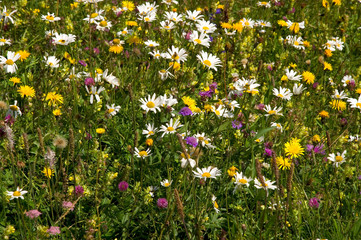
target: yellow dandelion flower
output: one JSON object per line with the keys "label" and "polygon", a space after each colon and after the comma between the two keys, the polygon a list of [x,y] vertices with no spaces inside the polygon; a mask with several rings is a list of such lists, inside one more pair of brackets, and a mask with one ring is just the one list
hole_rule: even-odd
{"label": "yellow dandelion flower", "polygon": [[196,105],[196,101],[193,99],[187,96],[186,96],[182,97],[182,99],[183,103],[189,107],[195,107]]}
{"label": "yellow dandelion flower", "polygon": [[232,26],[233,29],[239,32],[242,32],[243,28],[243,24],[239,22],[238,23],[234,23]]}
{"label": "yellow dandelion flower", "polygon": [[333,3],[336,5],[340,6],[341,4],[341,0],[332,0],[332,4]]}
{"label": "yellow dandelion flower", "polygon": [[122,1],[122,7],[128,9],[126,10],[133,11],[135,8],[135,6],[133,2],[129,1]]}
{"label": "yellow dandelion flower", "polygon": [[327,111],[323,110],[319,113],[319,115],[320,117],[325,118],[329,118],[329,113]]}
{"label": "yellow dandelion flower", "polygon": [[122,45],[112,45],[114,46],[110,46],[109,51],[110,52],[112,52],[118,54],[122,52],[124,48],[123,47]]}
{"label": "yellow dandelion flower", "polygon": [[327,57],[331,57],[333,55],[331,50],[330,49],[326,49],[324,52],[324,53]]}
{"label": "yellow dandelion flower", "polygon": [[51,178],[54,174],[54,170],[50,168],[46,167],[43,168],[45,169],[41,172],[44,173],[45,177],[49,178],[50,180]]}
{"label": "yellow dandelion flower", "polygon": [[289,158],[284,158],[281,156],[280,156],[276,158],[276,162],[279,168],[279,169],[283,170],[288,169],[290,169],[291,165],[291,162]]}
{"label": "yellow dandelion flower", "polygon": [[230,167],[227,171],[229,176],[232,177],[235,175],[238,170],[235,166]]}
{"label": "yellow dandelion flower", "polygon": [[361,94],[361,88],[357,88],[359,89],[356,89],[356,93],[359,94]]}
{"label": "yellow dandelion flower", "polygon": [[55,106],[59,104],[62,104],[63,103],[63,99],[62,95],[58,94],[55,92],[49,92],[46,96],[46,101],[50,101],[48,103],[49,107],[51,105]]}
{"label": "yellow dandelion flower", "polygon": [[302,74],[303,78],[303,82],[304,81],[308,84],[313,84],[315,79],[315,75],[312,73],[308,71],[304,71]]}
{"label": "yellow dandelion flower", "polygon": [[153,140],[149,138],[147,139],[146,140],[146,145],[149,146],[153,146]]}
{"label": "yellow dandelion flower", "polygon": [[221,25],[222,28],[231,29],[232,28],[232,24],[228,23],[222,22]]}
{"label": "yellow dandelion flower", "polygon": [[52,112],[54,116],[58,116],[62,115],[62,113],[60,109],[59,108],[54,110],[52,111],[54,112]]}
{"label": "yellow dandelion flower", "polygon": [[20,86],[18,90],[18,91],[21,96],[22,97],[26,96],[27,97],[33,97],[35,96],[35,92],[34,88],[27,85],[23,86]]}
{"label": "yellow dandelion flower", "polygon": [[322,0],[322,3],[323,7],[327,8],[329,6],[329,2],[326,0]]}
{"label": "yellow dandelion flower", "polygon": [[296,158],[304,154],[304,148],[300,145],[300,141],[302,140],[296,138],[292,138],[289,142],[285,143],[285,148],[284,150],[286,154],[287,157],[288,155],[291,159]]}
{"label": "yellow dandelion flower", "polygon": [[96,133],[100,134],[104,134],[105,133],[105,129],[103,128],[97,128],[96,131]]}
{"label": "yellow dandelion flower", "polygon": [[329,102],[333,109],[337,109],[338,111],[342,111],[346,109],[346,102],[345,102],[341,100],[336,100],[336,99],[334,100],[330,102]]}
{"label": "yellow dandelion flower", "polygon": [[280,26],[284,27],[288,26],[287,22],[283,20],[278,20],[278,22],[277,22]]}
{"label": "yellow dandelion flower", "polygon": [[12,82],[13,82],[14,86],[16,83],[21,83],[21,79],[17,77],[12,77],[8,80]]}
{"label": "yellow dandelion flower", "polygon": [[321,140],[320,136],[316,134],[316,136],[315,134],[312,138],[312,141],[316,143],[319,143]]}
{"label": "yellow dandelion flower", "polygon": [[333,69],[331,64],[325,61],[324,62],[324,70],[327,70],[332,71]]}
{"label": "yellow dandelion flower", "polygon": [[126,21],[126,25],[129,26],[138,26],[137,22],[135,21]]}
{"label": "yellow dandelion flower", "polygon": [[22,61],[23,61],[29,57],[30,53],[28,51],[24,50],[19,50],[21,51],[18,51],[15,53],[20,55],[20,58],[18,58]]}

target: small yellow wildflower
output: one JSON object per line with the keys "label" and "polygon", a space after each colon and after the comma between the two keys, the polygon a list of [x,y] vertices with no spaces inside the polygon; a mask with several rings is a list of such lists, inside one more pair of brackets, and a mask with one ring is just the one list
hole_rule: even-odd
{"label": "small yellow wildflower", "polygon": [[27,85],[23,86],[20,86],[18,90],[18,91],[21,96],[22,97],[26,96],[27,97],[33,97],[35,96],[35,92],[34,88]]}

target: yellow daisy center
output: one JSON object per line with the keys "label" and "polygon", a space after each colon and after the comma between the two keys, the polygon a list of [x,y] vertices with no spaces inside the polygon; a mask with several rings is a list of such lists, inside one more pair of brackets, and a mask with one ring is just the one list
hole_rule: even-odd
{"label": "yellow daisy center", "polygon": [[197,39],[193,40],[199,44],[201,44],[201,40],[199,39]]}
{"label": "yellow daisy center", "polygon": [[149,135],[153,135],[155,133],[153,131],[149,131],[148,134]]}
{"label": "yellow daisy center", "polygon": [[241,179],[240,178],[239,183],[244,184],[246,184],[248,181],[245,179]]}
{"label": "yellow daisy center", "polygon": [[95,18],[100,14],[96,13],[92,13],[90,17],[93,18]]}
{"label": "yellow daisy center", "polygon": [[19,108],[15,105],[11,105],[10,108],[12,111],[17,111],[18,109]]}
{"label": "yellow daisy center", "polygon": [[204,62],[203,60],[203,64],[207,65],[209,68],[211,66],[211,62],[209,60],[205,60]]}
{"label": "yellow daisy center", "polygon": [[8,65],[13,65],[14,63],[12,59],[8,59],[5,63]]}
{"label": "yellow daisy center", "polygon": [[64,41],[66,40],[62,39],[57,42],[59,42],[64,44],[66,42]]}
{"label": "yellow daisy center", "polygon": [[46,19],[50,21],[53,21],[54,19],[54,17],[49,15],[45,17],[47,18]]}
{"label": "yellow daisy center", "polygon": [[139,154],[139,156],[144,157],[144,156],[148,156],[148,153],[145,151],[140,151]]}
{"label": "yellow daisy center", "polygon": [[276,95],[281,98],[285,97],[281,94]]}
{"label": "yellow daisy center", "polygon": [[107,26],[107,22],[103,20],[104,21],[102,21],[98,24],[102,27],[106,27]]}
{"label": "yellow daisy center", "polygon": [[13,194],[14,197],[18,197],[22,195],[21,194],[19,191],[15,191]]}
{"label": "yellow daisy center", "polygon": [[340,162],[343,161],[343,157],[341,156],[336,156],[335,158],[336,162]]}
{"label": "yellow daisy center", "polygon": [[111,109],[113,108],[107,110],[109,111],[107,112],[111,113],[116,109]]}
{"label": "yellow daisy center", "polygon": [[361,103],[356,103],[356,107],[357,107],[361,108]]}
{"label": "yellow daisy center", "polygon": [[166,187],[170,186],[170,183],[164,183],[165,188]]}
{"label": "yellow daisy center", "polygon": [[1,42],[5,43],[7,41],[4,39],[0,39],[0,43]]}
{"label": "yellow daisy center", "polygon": [[210,29],[206,26],[204,26],[203,29],[203,30],[207,31],[205,30],[209,30]]}
{"label": "yellow daisy center", "polygon": [[166,129],[169,131],[174,131],[174,128],[171,126],[170,126]]}
{"label": "yellow daisy center", "polygon": [[155,103],[154,103],[151,101],[150,101],[145,105],[149,108],[154,108],[155,107]]}
{"label": "yellow daisy center", "polygon": [[271,110],[267,112],[270,114],[276,114],[276,111],[275,110]]}
{"label": "yellow daisy center", "polygon": [[206,172],[202,174],[202,177],[210,178],[211,176],[212,175],[208,172]]}

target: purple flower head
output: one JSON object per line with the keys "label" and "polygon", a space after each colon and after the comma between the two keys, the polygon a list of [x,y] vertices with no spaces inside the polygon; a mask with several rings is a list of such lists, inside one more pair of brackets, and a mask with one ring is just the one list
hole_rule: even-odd
{"label": "purple flower head", "polygon": [[346,118],[342,118],[340,121],[341,126],[346,126],[348,122]]}
{"label": "purple flower head", "polygon": [[262,155],[265,155],[267,157],[272,157],[273,151],[273,150],[269,148],[265,148],[265,153]]}
{"label": "purple flower head", "polygon": [[215,14],[220,14],[222,12],[220,8],[216,8],[218,9],[216,10]]}
{"label": "purple flower head", "polygon": [[318,87],[319,83],[318,82],[314,82],[316,83],[313,83],[313,88],[316,89]]}
{"label": "purple flower head", "polygon": [[84,50],[87,51],[89,50],[89,47],[85,47]]}
{"label": "purple flower head", "polygon": [[256,107],[257,109],[262,111],[263,109],[264,111],[265,105],[263,104],[260,104],[256,105]]}
{"label": "purple flower head", "polygon": [[193,113],[190,108],[186,107],[183,107],[179,112],[180,115],[185,116],[192,115]]}
{"label": "purple flower head", "polygon": [[359,175],[358,178],[358,180],[361,180],[361,175]]}
{"label": "purple flower head", "polygon": [[210,42],[213,42],[213,37],[209,36]]}
{"label": "purple flower head", "polygon": [[197,147],[198,143],[198,142],[197,138],[193,137],[188,137],[185,139],[187,144],[194,147]]}
{"label": "purple flower head", "polygon": [[267,69],[270,71],[274,70],[273,69],[271,65],[267,65]]}
{"label": "purple flower head", "polygon": [[41,212],[35,209],[36,210],[30,210],[25,213],[27,217],[30,217],[28,218],[32,219],[39,217],[42,213]]}
{"label": "purple flower head", "polygon": [[190,31],[188,32],[187,33],[185,37],[186,40],[190,40],[190,35],[193,33]]}
{"label": "purple flower head", "polygon": [[123,181],[119,183],[118,186],[119,190],[122,192],[126,191],[128,189],[129,185],[126,181]]}
{"label": "purple flower head", "polygon": [[98,55],[100,52],[101,51],[97,48],[93,48],[93,50],[94,54]]}
{"label": "purple flower head", "polygon": [[309,200],[309,207],[316,209],[319,208],[319,199],[316,197],[312,198]]}
{"label": "purple flower head", "polygon": [[56,235],[61,233],[59,232],[61,232],[59,227],[53,226],[52,226],[47,230],[47,234],[48,233],[51,235]]}
{"label": "purple flower head", "polygon": [[294,11],[296,11],[294,7],[293,7],[291,11],[288,12],[288,14],[292,14],[296,12]]}
{"label": "purple flower head", "polygon": [[233,121],[232,122],[232,127],[236,129],[239,129],[243,127],[241,126],[243,126],[241,121],[235,120]]}
{"label": "purple flower head", "polygon": [[84,188],[82,186],[78,185],[79,186],[75,186],[75,190],[74,191],[77,196],[80,196],[84,194]]}
{"label": "purple flower head", "polygon": [[86,86],[90,86],[95,84],[95,82],[93,78],[89,77],[85,79],[84,82]]}
{"label": "purple flower head", "polygon": [[288,21],[288,18],[285,16],[282,17],[284,21]]}
{"label": "purple flower head", "polygon": [[6,116],[4,120],[5,123],[8,124],[13,125],[15,121],[15,117],[14,119],[10,114]]}
{"label": "purple flower head", "polygon": [[217,84],[218,86],[217,82],[213,82],[213,83],[209,85],[210,91],[211,89],[214,93],[216,88],[217,90]]}
{"label": "purple flower head", "polygon": [[163,198],[159,198],[157,201],[157,204],[158,208],[163,209],[167,208],[168,207],[168,203],[167,199]]}
{"label": "purple flower head", "polygon": [[84,66],[87,66],[86,62],[82,60],[79,60],[79,62],[82,66],[86,67]]}
{"label": "purple flower head", "polygon": [[306,149],[307,152],[312,152],[314,147],[315,146],[311,144],[307,144]]}
{"label": "purple flower head", "polygon": [[72,202],[68,201],[63,201],[62,206],[62,207],[66,209],[71,209],[69,210],[73,211],[75,206]]}
{"label": "purple flower head", "polygon": [[214,92],[210,91],[200,91],[199,94],[201,96],[202,100],[204,100],[205,101],[207,97],[210,98],[212,97],[212,93]]}
{"label": "purple flower head", "polygon": [[326,155],[325,154],[325,150],[323,149],[324,145],[323,144],[319,144],[315,146],[313,150],[315,153],[316,154]]}
{"label": "purple flower head", "polygon": [[85,139],[87,140],[91,140],[92,138],[91,134],[87,132],[86,131],[86,135]]}

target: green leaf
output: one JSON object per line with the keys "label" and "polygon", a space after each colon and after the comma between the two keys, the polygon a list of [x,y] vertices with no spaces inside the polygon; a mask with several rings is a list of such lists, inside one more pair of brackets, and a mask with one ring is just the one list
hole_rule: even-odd
{"label": "green leaf", "polygon": [[277,127],[268,127],[270,128],[265,128],[261,130],[256,134],[255,139],[257,139],[264,135],[268,132],[276,128]]}

